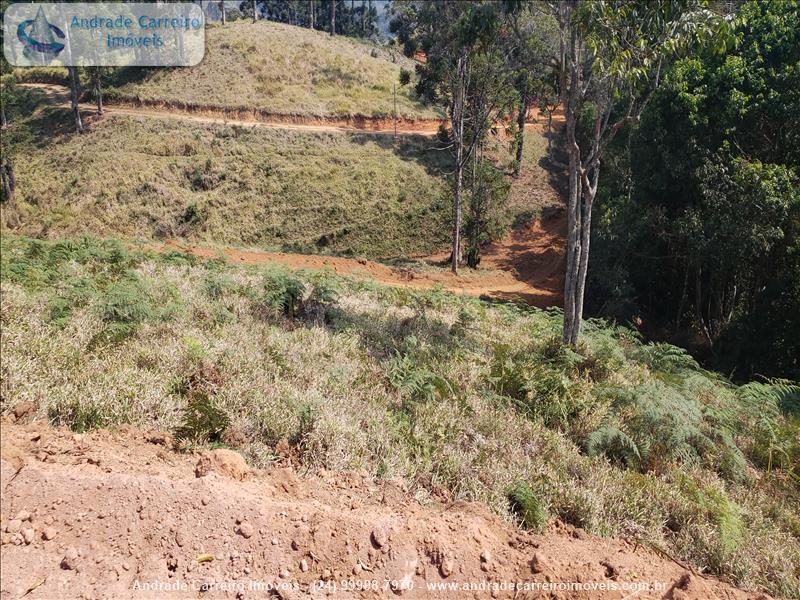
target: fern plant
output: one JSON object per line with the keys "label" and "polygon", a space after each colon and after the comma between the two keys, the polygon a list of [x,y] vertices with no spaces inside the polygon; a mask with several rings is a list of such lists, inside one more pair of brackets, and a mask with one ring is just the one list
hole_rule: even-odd
{"label": "fern plant", "polygon": [[648,365],[652,371],[664,374],[674,374],[691,370],[696,370],[700,368],[695,359],[684,349],[665,343],[656,343],[639,346],[632,357]]}
{"label": "fern plant", "polygon": [[454,389],[450,381],[428,365],[428,358],[418,348],[418,344],[414,336],[410,336],[406,341],[408,351],[402,354],[397,352],[389,362],[387,370],[389,382],[406,400],[423,402],[440,399],[452,394]]}
{"label": "fern plant", "polygon": [[765,382],[752,382],[736,389],[736,396],[740,403],[742,414],[748,417],[746,424],[751,437],[750,450],[753,460],[771,474],[775,468],[781,471],[791,480],[800,485],[800,386],[787,380],[774,380]]}
{"label": "fern plant", "polygon": [[586,442],[586,451],[589,456],[604,456],[629,468],[639,469],[642,461],[641,453],[635,441],[623,431],[617,427],[611,426],[605,426],[588,434]]}

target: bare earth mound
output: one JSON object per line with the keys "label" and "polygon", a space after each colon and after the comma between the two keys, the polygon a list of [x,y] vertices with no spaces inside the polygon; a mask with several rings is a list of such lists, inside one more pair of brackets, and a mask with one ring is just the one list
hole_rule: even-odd
{"label": "bare earth mound", "polygon": [[190,598],[299,598],[303,597],[370,598],[401,596],[411,598],[725,598],[767,598],[748,594],[719,581],[693,574],[671,560],[622,540],[596,538],[557,522],[542,536],[516,530],[476,504],[422,507],[406,495],[403,483],[376,480],[358,473],[319,472],[302,477],[290,468],[250,472],[233,452],[182,454],[172,452],[170,436],[126,430],[79,435],[43,426],[13,424],[7,417],[2,429],[2,598]]}

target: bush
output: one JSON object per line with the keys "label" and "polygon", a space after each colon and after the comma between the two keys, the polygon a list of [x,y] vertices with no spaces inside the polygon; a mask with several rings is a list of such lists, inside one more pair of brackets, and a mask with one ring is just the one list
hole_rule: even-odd
{"label": "bush", "polygon": [[387,369],[388,377],[391,384],[400,394],[403,398],[416,402],[432,401],[446,397],[453,393],[453,387],[447,379],[425,365],[420,363],[418,359],[408,355],[397,354],[390,360]]}
{"label": "bush", "polygon": [[556,338],[546,338],[542,345],[534,345],[520,352],[512,352],[507,345],[495,345],[490,366],[489,381],[495,392],[511,399],[519,410],[530,417],[540,419],[546,426],[557,428],[567,433],[579,432],[585,430],[587,418],[599,409],[594,398],[585,393],[586,382],[578,376],[578,366],[583,358],[564,345]]}
{"label": "bush", "polygon": [[293,318],[298,317],[306,289],[302,280],[295,274],[285,269],[272,268],[264,275],[262,300],[265,307],[275,314],[281,314],[286,317]]}
{"label": "bush", "polygon": [[28,67],[22,68],[14,69],[14,75],[18,82],[23,83],[46,83],[66,86],[69,85],[69,76],[66,67]]}
{"label": "bush", "polygon": [[336,287],[332,285],[330,275],[326,273],[304,273],[309,282],[304,281],[299,275],[285,268],[271,267],[265,274],[263,281],[263,292],[261,296],[261,304],[273,316],[282,316],[289,319],[294,319],[302,317],[312,320],[318,320],[325,317],[328,309],[337,299]]}
{"label": "bush", "polygon": [[76,432],[81,433],[109,425],[109,420],[103,413],[100,408],[91,402],[85,403],[76,399],[68,402],[57,404],[50,408],[48,412],[48,417],[51,424],[55,426],[65,426]]}
{"label": "bush", "polygon": [[136,325],[147,319],[155,316],[155,312],[151,305],[151,299],[140,279],[134,274],[130,274],[117,282],[110,284],[103,292],[97,305],[97,310],[101,319],[106,322],[129,325]]}
{"label": "bush", "polygon": [[216,404],[212,396],[204,392],[196,392],[191,395],[183,415],[183,422],[176,430],[175,434],[177,439],[195,442],[201,441],[220,442],[222,437],[229,425],[230,420],[226,413]]}
{"label": "bush", "polygon": [[220,442],[230,423],[229,417],[216,401],[216,395],[224,381],[221,372],[217,366],[204,357],[204,350],[200,342],[192,338],[185,338],[186,354],[184,367],[189,373],[173,383],[173,392],[187,399],[187,405],[184,411],[181,425],[176,429],[175,434],[178,439],[196,442],[201,441]]}
{"label": "bush", "polygon": [[542,531],[546,525],[549,517],[539,498],[527,483],[523,481],[515,481],[510,487],[507,492],[507,497],[511,510],[520,520],[523,526],[534,531]]}

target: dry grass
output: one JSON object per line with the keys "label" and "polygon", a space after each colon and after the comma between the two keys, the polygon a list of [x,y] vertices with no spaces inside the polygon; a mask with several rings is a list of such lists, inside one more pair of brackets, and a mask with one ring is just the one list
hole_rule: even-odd
{"label": "dry grass", "polygon": [[[571,355],[553,341],[562,320],[559,312],[491,304],[436,291],[420,292],[388,288],[326,274],[238,268],[215,263],[196,264],[186,256],[147,257],[128,254],[118,244],[92,241],[45,243],[4,236],[2,258],[2,412],[7,413],[17,402],[32,401],[38,408],[37,417],[79,429],[126,423],[175,431],[182,428],[187,403],[199,394],[226,420],[219,441],[243,452],[256,466],[281,461],[278,442],[286,439],[305,468],[364,469],[383,477],[404,477],[422,503],[449,498],[482,501],[513,520],[506,492],[520,481],[526,482],[542,511],[602,535],[625,536],[664,548],[699,568],[718,573],[743,586],[795,598],[800,590],[800,527],[797,489],[781,471],[763,472],[753,449],[756,421],[738,402],[738,389],[713,374],[702,372],[678,351],[642,345],[627,332],[590,321],[581,353]],[[714,442],[694,461],[676,456],[645,469],[627,468],[586,452],[586,432],[611,422],[625,429],[632,421],[631,408],[616,409],[610,397],[642,388],[664,390],[684,408],[699,405],[703,427],[720,428],[721,408],[729,405],[747,463],[738,475],[725,475]],[[306,288],[289,319],[274,301],[299,283]],[[513,386],[522,377],[528,391],[518,395]],[[185,443],[204,443],[202,432]]]}
{"label": "dry grass", "polygon": [[449,154],[431,149],[432,139],[406,136],[396,143],[388,136],[322,133],[189,123],[178,121],[114,116],[90,125],[88,132],[79,136],[70,131],[70,116],[64,109],[44,108],[28,120],[34,137],[14,149],[21,233],[41,237],[89,233],[136,238],[180,238],[193,242],[229,244],[307,252],[349,253],[371,257],[399,257],[435,251],[446,243],[450,209],[445,174],[449,169]]}
{"label": "dry grass", "polygon": [[393,85],[397,83],[397,111],[399,116],[415,119],[442,117],[440,110],[420,104],[414,96],[412,84],[401,87],[399,81],[401,67],[414,72],[414,63],[397,52],[394,63],[386,50],[372,44],[340,36],[332,38],[323,32],[263,20],[255,24],[243,21],[207,29],[206,52],[203,62],[196,67],[152,70],[141,75],[136,72],[124,72],[121,76],[138,79],[119,85],[117,92],[125,96],[153,100],[261,110],[281,114],[312,116],[391,116],[394,110]]}

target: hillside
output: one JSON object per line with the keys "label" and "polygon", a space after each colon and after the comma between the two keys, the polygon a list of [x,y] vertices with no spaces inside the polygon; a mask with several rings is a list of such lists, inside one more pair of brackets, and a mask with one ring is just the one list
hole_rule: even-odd
{"label": "hillside", "polygon": [[[106,116],[98,119],[90,105],[81,105],[89,131],[78,137],[71,132],[66,89],[53,85],[24,84],[17,87],[24,115],[7,133],[13,140],[19,192],[13,211],[4,210],[14,232],[47,238],[85,233],[142,240],[177,239],[190,244],[212,246],[247,246],[274,251],[354,255],[370,258],[429,257],[435,263],[447,259],[440,252],[449,239],[451,159],[435,138],[406,133],[395,141],[388,135],[362,133],[323,127],[235,121],[153,109],[108,107]],[[509,201],[502,222],[518,229],[487,248],[484,267],[509,272],[513,279],[538,285],[551,275],[538,272],[539,262],[558,263],[559,248],[551,257],[549,242],[531,235],[540,228],[537,217],[554,214],[561,202],[547,171],[539,163],[547,148],[541,123],[527,127],[523,175],[511,182]],[[503,297],[533,295],[537,290],[495,279],[473,287],[502,292]],[[509,145],[501,135],[492,143],[499,149]],[[549,253],[540,257],[539,245]]]}
{"label": "hillside", "polygon": [[222,27],[209,26],[206,33],[206,53],[202,63],[194,67],[121,72],[119,85],[109,93],[111,97],[136,98],[149,101],[251,110],[255,109],[277,114],[323,117],[338,116],[386,117],[394,114],[393,84],[397,84],[397,114],[407,119],[434,119],[443,117],[439,110],[421,105],[414,96],[413,85],[399,86],[401,68],[414,72],[414,62],[396,53],[393,61],[389,52],[372,44],[340,36],[332,37],[324,32],[262,20],[255,24],[241,20]]}
{"label": "hillside", "polygon": [[94,120],[87,115],[90,130],[78,137],[68,130],[70,119],[67,109],[45,105],[37,90],[28,90],[30,104],[40,107],[23,123],[30,135],[16,146],[19,219],[18,232],[38,236],[89,233],[147,239],[180,238],[195,242],[246,245],[294,251],[360,254],[369,257],[422,255],[439,249],[447,241],[448,187],[444,174],[449,168],[449,154],[431,148],[435,142],[422,136],[404,136],[395,143],[390,136],[236,126],[166,118],[115,116]]}
{"label": "hillside", "polygon": [[238,267],[181,254],[149,255],[128,252],[119,242],[81,239],[46,242],[2,236],[2,411],[5,416],[22,403],[28,418],[81,431],[126,424],[169,431],[185,449],[227,446],[243,453],[252,467],[286,464],[335,472],[364,469],[369,477],[405,479],[414,497],[421,502],[482,501],[503,517],[538,532],[555,518],[595,535],[625,537],[748,588],[795,598],[800,590],[800,510],[796,487],[798,389],[787,384],[754,383],[738,387],[702,369],[680,349],[662,344],[641,344],[632,331],[589,320],[583,342],[575,351],[560,344],[561,312],[485,302],[442,292],[394,288],[317,271],[293,272],[274,266]]}

